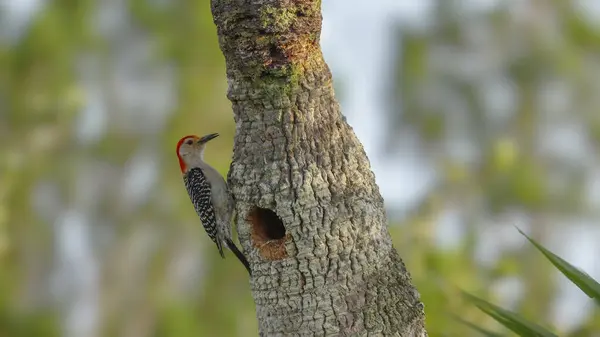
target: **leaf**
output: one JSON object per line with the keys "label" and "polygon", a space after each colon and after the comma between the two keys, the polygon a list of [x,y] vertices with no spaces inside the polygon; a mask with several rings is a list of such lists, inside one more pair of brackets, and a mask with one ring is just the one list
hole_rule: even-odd
{"label": "leaf", "polygon": [[586,295],[595,300],[596,304],[600,305],[600,284],[585,272],[574,266],[545,248],[540,244],[528,236],[518,228],[516,229],[531,242],[546,258],[570,280],[582,290]]}
{"label": "leaf", "polygon": [[474,303],[477,307],[500,323],[520,336],[533,337],[558,337],[557,335],[534,323],[526,320],[520,317],[515,313],[504,309],[463,291],[464,296],[470,301]]}
{"label": "leaf", "polygon": [[465,320],[460,317],[456,315],[452,314],[451,316],[458,321],[481,333],[482,335],[492,337],[503,337],[504,335],[490,331],[484,328],[480,327],[475,324]]}

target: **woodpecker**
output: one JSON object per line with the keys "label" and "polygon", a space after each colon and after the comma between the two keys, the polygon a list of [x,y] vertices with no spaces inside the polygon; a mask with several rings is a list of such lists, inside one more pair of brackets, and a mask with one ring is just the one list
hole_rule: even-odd
{"label": "woodpecker", "polygon": [[226,183],[220,173],[204,161],[204,152],[207,142],[219,136],[216,132],[202,137],[191,135],[181,138],[177,144],[177,154],[185,187],[196,212],[200,219],[207,234],[216,245],[222,258],[224,258],[223,245],[231,250],[242,263],[251,275],[251,271],[248,261],[232,240],[231,222],[233,214],[234,204]]}

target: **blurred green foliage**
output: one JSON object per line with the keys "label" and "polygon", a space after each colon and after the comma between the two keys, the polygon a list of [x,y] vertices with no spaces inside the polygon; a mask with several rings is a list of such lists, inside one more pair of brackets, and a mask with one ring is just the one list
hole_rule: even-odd
{"label": "blurred green foliage", "polygon": [[[484,312],[495,319],[504,326],[520,336],[527,337],[531,336],[550,337],[557,337],[554,333],[537,323],[531,322],[517,314],[508,310],[504,309],[468,293],[464,293],[465,298],[471,302]],[[600,307],[600,284],[586,273],[577,268],[547,249],[542,245],[519,230],[555,267],[575,285],[590,298],[594,300],[596,305]],[[476,325],[458,318],[462,322],[487,336],[498,336],[498,335]]]}
{"label": "blurred green foliage", "polygon": [[[201,230],[183,189],[173,148],[178,138],[186,134],[199,134],[217,131],[223,135],[206,154],[225,175],[229,166],[234,127],[226,92],[223,57],[218,47],[216,31],[211,17],[209,1],[180,1],[170,4],[133,0],[126,3],[125,13],[135,29],[142,29],[151,39],[155,64],[169,64],[176,68],[176,106],[170,113],[166,127],[159,133],[148,136],[120,129],[118,122],[111,122],[104,137],[90,144],[79,144],[74,131],[79,113],[91,96],[81,86],[78,63],[84,55],[95,55],[107,71],[115,65],[111,55],[117,47],[103,36],[97,27],[102,11],[114,10],[110,4],[97,1],[46,1],[17,40],[4,40],[0,47],[0,72],[0,226],[0,336],[58,336],[64,333],[65,306],[54,297],[51,288],[51,269],[58,262],[52,222],[58,219],[55,213],[51,219],[37,217],[32,207],[32,193],[41,182],[48,181],[58,184],[64,208],[81,203],[76,190],[79,171],[110,165],[121,176],[136,153],[147,143],[156,143],[161,172],[159,180],[148,201],[130,212],[124,211],[117,190],[112,190],[95,202],[93,225],[112,233],[114,241],[96,252],[102,267],[100,336],[235,336],[258,330],[246,273],[230,257],[223,262]],[[186,239],[202,250],[186,254],[205,254],[208,265],[203,267],[201,289],[182,298],[172,295],[170,282],[172,265]],[[148,260],[137,266],[131,265],[134,254],[129,248],[140,234],[149,230],[164,238],[150,251]],[[119,104],[113,104],[109,113],[114,120],[119,113]],[[143,280],[132,290],[129,279]],[[110,82],[98,77],[98,82],[110,89]],[[111,13],[118,18],[119,11]]]}
{"label": "blurred green foliage", "polygon": [[[45,2],[19,38],[0,42],[0,251],[0,336],[63,336],[67,306],[52,291],[53,268],[61,262],[55,235],[56,223],[65,209],[83,207],[91,220],[93,251],[101,272],[99,290],[100,336],[253,336],[258,328],[246,273],[232,257],[222,260],[201,228],[183,190],[173,146],[182,134],[218,132],[223,135],[206,154],[225,175],[229,165],[235,127],[226,94],[225,67],[207,0],[154,1],[128,0],[124,14],[113,8],[115,2],[56,0]],[[546,321],[555,291],[552,266],[539,265],[530,248],[504,252],[494,266],[482,266],[475,261],[479,221],[515,206],[540,217],[550,210],[577,214],[586,208],[581,199],[584,182],[576,170],[561,193],[553,193],[552,171],[534,148],[535,126],[541,123],[536,91],[543,78],[552,75],[564,80],[577,94],[574,100],[595,92],[586,57],[598,51],[599,31],[581,18],[570,4],[559,1],[546,2],[561,17],[561,38],[558,45],[534,28],[516,39],[512,14],[504,6],[490,12],[462,15],[456,0],[438,0],[435,5],[435,25],[419,32],[402,28],[394,97],[399,97],[398,110],[391,113],[393,131],[408,126],[420,134],[443,174],[442,182],[402,226],[390,226],[395,245],[406,263],[425,303],[429,336],[474,336],[472,329],[457,322],[450,313],[494,331],[501,331],[495,322],[460,297],[459,287],[494,299],[490,284],[503,279],[522,276],[526,285],[523,298],[513,308],[535,321]],[[138,33],[150,40],[151,60],[145,65],[150,69],[166,64],[174,70],[175,103],[160,131],[147,133],[126,127],[122,120],[129,111],[120,103],[115,51],[132,48],[105,37],[98,26],[104,14],[118,19],[123,14],[131,25],[119,35]],[[515,117],[504,123],[491,122],[476,82],[440,66],[453,58],[435,60],[439,47],[449,47],[450,51],[470,51],[469,33],[480,31],[479,23],[488,24],[494,38],[475,51],[505,56],[498,77],[508,78],[520,96]],[[101,72],[96,81],[103,88],[109,122],[99,140],[81,143],[76,137],[79,114],[93,97],[81,81],[81,59],[90,55],[99,60]],[[122,182],[133,159],[150,145],[159,165],[159,176],[147,199],[131,208],[120,196]],[[459,246],[443,250],[435,245],[435,224],[448,202],[453,200],[475,205],[486,213],[471,212],[465,221],[468,231]],[[449,139],[451,123],[464,124],[470,144],[475,144],[483,159],[474,166],[439,149]],[[572,113],[586,122],[596,146],[600,145],[600,118],[595,105],[580,103]],[[34,210],[36,191],[46,182],[58,187],[49,216]],[[98,179],[108,174],[111,183],[101,183],[90,206],[78,191],[85,172]],[[600,324],[600,315],[597,310],[571,337],[593,336]],[[201,277],[181,286],[180,270],[194,269],[201,262]],[[517,40],[528,47],[517,57],[500,53]],[[464,109],[447,110],[457,98]],[[533,231],[537,238],[545,232],[538,227]],[[195,266],[184,264],[191,257]]]}
{"label": "blurred green foliage", "polygon": [[[412,212],[402,227],[391,229],[396,243],[424,300],[430,336],[480,336],[467,326],[456,326],[455,316],[491,331],[509,332],[460,297],[458,289],[464,289],[507,307],[536,322],[550,322],[557,294],[556,269],[539,262],[539,257],[531,247],[503,248],[493,265],[479,262],[480,234],[497,230],[489,227],[494,223],[506,223],[515,218],[526,222],[536,239],[542,241],[551,237],[553,229],[564,228],[579,218],[598,222],[598,213],[588,199],[590,178],[597,170],[596,156],[600,149],[596,134],[599,121],[597,91],[600,87],[597,69],[600,32],[583,5],[561,1],[525,1],[517,3],[502,1],[490,6],[468,6],[462,0],[436,0],[433,9],[433,23],[423,26],[402,25],[398,30],[396,80],[388,95],[393,107],[390,115],[388,146],[391,154],[398,145],[396,135],[404,131],[418,131],[420,155],[435,163],[438,174],[438,183]],[[456,247],[440,249],[435,247],[437,226],[449,209],[458,215],[466,236]],[[585,317],[583,324],[572,331],[559,331],[559,336],[598,336],[599,310],[592,307],[589,312],[579,310]],[[548,139],[575,125],[585,141],[556,149],[557,141]],[[522,294],[515,303],[501,297],[495,286],[515,279],[522,285]],[[583,147],[585,154],[582,161],[574,154]]]}

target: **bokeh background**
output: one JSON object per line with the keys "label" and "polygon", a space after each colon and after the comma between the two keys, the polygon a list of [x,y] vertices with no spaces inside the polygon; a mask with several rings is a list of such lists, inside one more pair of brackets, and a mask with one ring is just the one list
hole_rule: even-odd
{"label": "bokeh background", "polygon": [[[187,336],[257,336],[257,321],[245,271],[232,256],[222,260],[202,230],[183,188],[174,151],[175,142],[184,134],[221,133],[206,155],[225,175],[231,158],[234,125],[226,90],[225,68],[207,0],[0,0],[0,336],[16,337]],[[499,327],[459,296],[458,289],[471,291],[557,330],[561,336],[600,336],[600,313],[582,293],[554,270],[516,231],[517,226],[575,265],[600,279],[600,2],[545,0],[323,0],[322,49],[334,75],[336,92],[348,121],[364,144],[385,199],[392,237],[425,301],[429,336],[478,336],[453,318],[452,314],[495,330]]]}

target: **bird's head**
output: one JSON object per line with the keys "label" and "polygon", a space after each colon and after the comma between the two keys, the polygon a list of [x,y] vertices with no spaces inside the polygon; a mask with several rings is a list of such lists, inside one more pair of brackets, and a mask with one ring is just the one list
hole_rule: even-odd
{"label": "bird's head", "polygon": [[189,135],[182,138],[178,141],[176,149],[177,154],[182,174],[185,173],[189,168],[198,166],[203,160],[204,150],[207,142],[219,136],[217,132],[200,137],[193,135]]}

